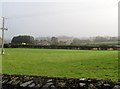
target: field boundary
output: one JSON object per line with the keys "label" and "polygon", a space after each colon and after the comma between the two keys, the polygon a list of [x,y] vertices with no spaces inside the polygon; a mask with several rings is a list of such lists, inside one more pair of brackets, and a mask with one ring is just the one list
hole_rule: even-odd
{"label": "field boundary", "polygon": [[36,76],[20,75],[13,75],[4,74],[0,75],[3,77],[2,83],[3,87],[3,89],[39,89],[37,88],[42,89],[120,89],[120,82],[116,82],[109,80],[96,79],[78,78],[64,78],[54,77],[40,76]]}
{"label": "field boundary", "polygon": [[15,44],[9,45],[10,44],[5,44],[5,48],[37,48],[50,49],[68,49],[81,50],[120,50],[120,47],[117,45],[112,46],[114,45],[85,45],[77,46],[65,45],[59,46],[61,45],[49,45],[47,46],[35,45],[26,44],[28,45]]}

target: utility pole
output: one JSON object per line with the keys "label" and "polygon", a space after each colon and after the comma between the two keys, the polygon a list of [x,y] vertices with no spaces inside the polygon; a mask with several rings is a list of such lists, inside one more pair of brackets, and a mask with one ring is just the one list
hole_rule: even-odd
{"label": "utility pole", "polygon": [[5,28],[5,17],[2,17],[3,21],[2,28],[1,27],[0,29],[2,29],[2,46],[1,53],[3,56],[4,52],[4,30],[8,30],[9,29]]}

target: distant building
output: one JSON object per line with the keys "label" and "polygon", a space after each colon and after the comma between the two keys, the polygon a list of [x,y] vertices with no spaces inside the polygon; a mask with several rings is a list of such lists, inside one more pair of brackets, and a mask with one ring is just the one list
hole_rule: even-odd
{"label": "distant building", "polygon": [[70,45],[73,41],[73,37],[69,37],[63,36],[62,37],[58,37],[58,41],[61,46],[62,44],[65,45]]}
{"label": "distant building", "polygon": [[37,44],[37,45],[46,46],[50,45],[50,42],[46,40],[40,40]]}

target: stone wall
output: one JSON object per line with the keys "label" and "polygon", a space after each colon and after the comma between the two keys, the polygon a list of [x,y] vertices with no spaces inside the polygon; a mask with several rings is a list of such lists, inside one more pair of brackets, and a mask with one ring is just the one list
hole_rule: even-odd
{"label": "stone wall", "polygon": [[118,82],[114,82],[110,80],[105,80],[84,78],[64,78],[52,77],[38,76],[34,76],[18,75],[0,75],[3,77],[2,80],[3,78],[2,82],[2,86],[3,88],[1,89],[120,89],[120,83]]}

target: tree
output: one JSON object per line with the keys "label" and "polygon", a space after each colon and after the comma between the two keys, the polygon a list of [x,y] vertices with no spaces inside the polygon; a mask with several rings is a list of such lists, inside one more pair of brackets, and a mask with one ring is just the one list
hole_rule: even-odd
{"label": "tree", "polygon": [[94,40],[94,42],[107,42],[108,40],[108,38],[99,36],[97,36]]}
{"label": "tree", "polygon": [[51,45],[58,45],[58,38],[56,37],[52,37],[51,40]]}
{"label": "tree", "polygon": [[13,44],[34,44],[34,37],[26,35],[20,35],[22,36],[17,36],[13,37],[12,41],[10,42]]}
{"label": "tree", "polygon": [[88,39],[82,39],[74,38],[72,43],[70,44],[73,45],[77,45],[75,46],[84,45],[90,44],[91,41]]}
{"label": "tree", "polygon": [[80,39],[76,38],[74,38],[71,44],[72,45],[80,45],[81,44]]}

